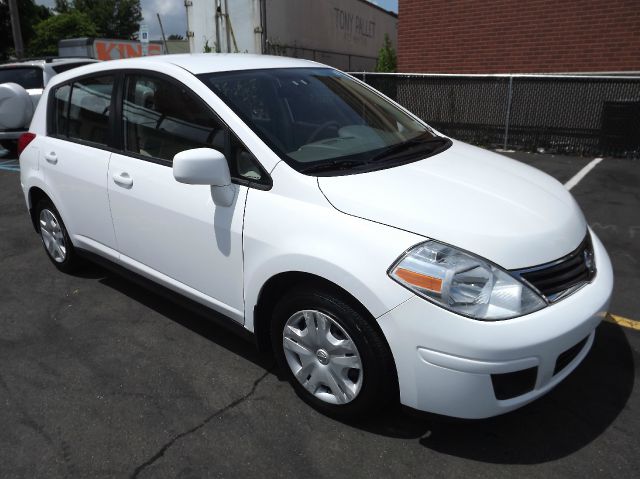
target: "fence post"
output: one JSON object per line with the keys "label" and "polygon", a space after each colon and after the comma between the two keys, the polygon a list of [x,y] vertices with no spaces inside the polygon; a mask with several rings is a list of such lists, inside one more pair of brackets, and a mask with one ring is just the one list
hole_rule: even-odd
{"label": "fence post", "polygon": [[503,150],[507,150],[508,134],[509,134],[510,116],[512,101],[512,96],[513,76],[509,75],[508,93],[507,106],[506,110],[505,129],[504,142],[503,146]]}

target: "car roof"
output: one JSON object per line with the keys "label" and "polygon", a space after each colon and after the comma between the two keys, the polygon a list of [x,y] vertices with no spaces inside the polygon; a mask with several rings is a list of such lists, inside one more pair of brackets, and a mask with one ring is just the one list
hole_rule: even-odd
{"label": "car roof", "polygon": [[230,53],[199,53],[197,54],[182,54],[147,57],[141,58],[142,61],[163,61],[177,65],[189,71],[194,74],[229,71],[255,69],[282,68],[294,68],[320,66],[324,66],[312,61],[288,57],[256,54]]}
{"label": "car roof", "polygon": [[180,67],[194,74],[255,69],[283,68],[322,67],[327,66],[311,61],[287,57],[255,54],[209,53],[192,54],[157,55],[116,60],[111,60],[77,68],[70,72],[63,72],[64,78],[118,68],[152,68],[161,71],[164,65],[171,64]]}

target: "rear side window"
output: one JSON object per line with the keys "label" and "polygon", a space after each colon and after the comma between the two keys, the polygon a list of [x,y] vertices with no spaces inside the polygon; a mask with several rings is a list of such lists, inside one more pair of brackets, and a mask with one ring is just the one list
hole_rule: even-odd
{"label": "rear side window", "polygon": [[68,114],[67,137],[101,145],[107,145],[109,141],[110,128],[109,121],[109,115],[114,82],[114,76],[103,76],[99,77],[86,78],[72,83]]}
{"label": "rear side window", "polygon": [[36,89],[43,88],[43,70],[36,67],[20,67],[18,68],[8,68],[0,69],[0,83],[12,82],[18,84],[26,89]]}

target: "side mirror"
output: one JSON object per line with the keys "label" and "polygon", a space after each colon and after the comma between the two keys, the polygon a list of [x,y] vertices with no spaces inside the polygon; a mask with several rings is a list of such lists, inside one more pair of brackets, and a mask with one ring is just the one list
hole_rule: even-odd
{"label": "side mirror", "polygon": [[232,184],[227,161],[224,154],[214,149],[208,148],[198,148],[183,151],[175,155],[173,159],[173,173],[174,177],[178,182],[193,185],[210,185],[213,199],[216,204],[222,206],[230,206],[233,202],[235,191]]}
{"label": "side mirror", "polygon": [[209,148],[198,148],[183,151],[175,155],[173,159],[173,174],[175,179],[179,182],[187,184],[201,185],[222,186],[231,185],[231,180],[228,165],[224,154],[216,150]]}

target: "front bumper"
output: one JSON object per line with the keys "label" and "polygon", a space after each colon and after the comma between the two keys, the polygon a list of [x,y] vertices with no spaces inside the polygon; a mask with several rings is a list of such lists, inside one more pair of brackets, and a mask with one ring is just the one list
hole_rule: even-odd
{"label": "front bumper", "polygon": [[606,315],[613,286],[613,275],[610,260],[599,239],[591,232],[597,271],[594,280],[570,296],[535,313],[506,321],[486,322],[468,319],[434,305],[416,296],[408,300],[379,318],[379,323],[390,345],[397,367],[401,402],[411,408],[462,418],[484,418],[504,413],[525,405],[549,391],[573,371],[587,354],[592,345],[596,326]]}

